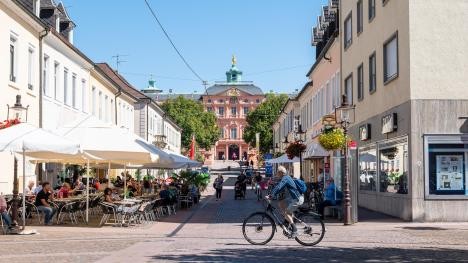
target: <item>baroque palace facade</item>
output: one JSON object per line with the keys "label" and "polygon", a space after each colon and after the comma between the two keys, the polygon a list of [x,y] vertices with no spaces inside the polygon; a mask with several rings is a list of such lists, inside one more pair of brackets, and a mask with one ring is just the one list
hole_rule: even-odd
{"label": "baroque palace facade", "polygon": [[264,101],[265,96],[262,90],[251,82],[242,81],[242,72],[236,66],[236,58],[232,57],[232,66],[230,70],[226,72],[226,82],[218,82],[207,89],[205,94],[200,97],[206,111],[210,111],[215,113],[217,117],[217,124],[220,130],[220,138],[211,149],[203,152],[205,156],[206,164],[211,164],[215,160],[241,160],[257,162],[257,154],[256,150],[243,140],[243,131],[247,125],[246,118],[248,113],[253,110]]}

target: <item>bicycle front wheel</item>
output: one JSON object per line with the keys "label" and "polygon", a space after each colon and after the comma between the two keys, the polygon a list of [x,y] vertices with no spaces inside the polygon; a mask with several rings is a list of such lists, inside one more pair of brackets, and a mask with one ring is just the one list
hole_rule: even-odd
{"label": "bicycle front wheel", "polygon": [[243,223],[242,230],[244,237],[250,244],[257,245],[264,245],[271,241],[275,233],[276,225],[270,215],[263,212],[257,212],[252,214],[245,219]]}
{"label": "bicycle front wheel", "polygon": [[301,214],[296,217],[297,222],[295,222],[296,226],[298,230],[298,236],[294,239],[302,245],[307,246],[313,246],[319,243],[323,238],[325,234],[325,226],[323,222],[317,215],[304,213],[306,214]]}

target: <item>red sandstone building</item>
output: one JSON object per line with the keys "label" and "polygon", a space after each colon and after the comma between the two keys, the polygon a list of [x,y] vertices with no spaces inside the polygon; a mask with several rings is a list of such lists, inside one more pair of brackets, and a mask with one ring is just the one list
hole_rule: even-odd
{"label": "red sandstone building", "polygon": [[236,66],[236,60],[233,56],[231,69],[226,74],[227,82],[218,82],[214,85],[208,88],[205,94],[201,96],[201,100],[204,106],[205,110],[214,112],[217,117],[217,123],[220,130],[220,138],[209,151],[204,152],[207,164],[211,163],[215,160],[253,160],[256,164],[257,156],[256,150],[243,140],[243,131],[247,125],[246,118],[247,114],[258,106],[265,98],[264,94],[261,89],[250,82],[241,81],[242,71],[238,70]]}

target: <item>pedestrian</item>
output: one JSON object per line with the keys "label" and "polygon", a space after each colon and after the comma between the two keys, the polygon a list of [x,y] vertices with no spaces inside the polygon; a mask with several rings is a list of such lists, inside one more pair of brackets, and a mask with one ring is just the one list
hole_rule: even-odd
{"label": "pedestrian", "polygon": [[213,184],[213,186],[216,190],[216,200],[217,202],[220,198],[221,200],[221,196],[224,180],[221,174],[217,176],[219,177],[217,178],[216,178]]}
{"label": "pedestrian", "polygon": [[7,226],[8,230],[12,230],[12,220],[8,212],[7,207],[7,203],[3,195],[0,195],[0,213],[3,221],[6,226]]}
{"label": "pedestrian", "polygon": [[225,161],[225,156],[226,155],[222,154],[221,158],[223,161],[224,163]]}

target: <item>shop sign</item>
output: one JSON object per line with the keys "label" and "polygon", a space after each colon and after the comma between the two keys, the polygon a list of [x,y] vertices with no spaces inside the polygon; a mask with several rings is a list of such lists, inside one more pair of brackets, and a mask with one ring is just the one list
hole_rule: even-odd
{"label": "shop sign", "polygon": [[393,132],[397,130],[397,114],[395,113],[384,116],[382,119],[382,134],[385,134]]}
{"label": "shop sign", "polygon": [[371,139],[371,125],[369,124],[365,124],[359,127],[359,136],[361,141],[365,141]]}
{"label": "shop sign", "polygon": [[357,148],[357,142],[355,141],[349,141],[348,144],[348,148],[351,150],[356,150]]}

